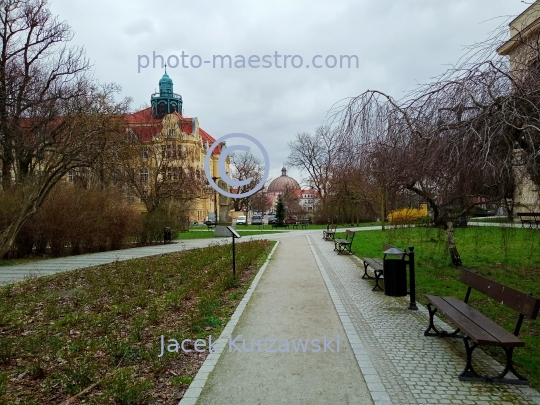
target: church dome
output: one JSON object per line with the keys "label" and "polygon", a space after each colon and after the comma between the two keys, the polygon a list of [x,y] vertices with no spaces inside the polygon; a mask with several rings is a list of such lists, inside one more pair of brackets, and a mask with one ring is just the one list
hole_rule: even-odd
{"label": "church dome", "polygon": [[273,180],[268,187],[268,192],[277,192],[279,193],[287,191],[287,189],[292,190],[297,190],[301,189],[300,185],[296,180],[291,177],[287,176],[285,167],[283,167],[281,176]]}

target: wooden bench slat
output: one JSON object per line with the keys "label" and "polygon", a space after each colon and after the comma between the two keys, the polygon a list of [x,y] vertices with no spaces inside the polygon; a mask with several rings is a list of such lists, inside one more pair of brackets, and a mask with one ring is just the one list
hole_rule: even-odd
{"label": "wooden bench slat", "polygon": [[[506,347],[519,347],[524,346],[524,342],[520,339],[472,307],[455,297],[444,297],[446,301],[457,309],[481,328],[491,335],[495,341]],[[489,344],[485,342],[476,341],[473,331],[471,334],[467,333],[472,340],[480,344]]]}
{"label": "wooden bench slat", "polygon": [[378,258],[363,258],[363,261],[373,268],[381,269],[382,271],[383,267],[383,260]]}
{"label": "wooden bench slat", "polygon": [[540,300],[536,298],[482,276],[464,268],[460,277],[460,281],[493,299],[509,307],[531,319],[536,319],[540,308]]}
{"label": "wooden bench slat", "polygon": [[475,339],[476,343],[483,344],[499,345],[499,342],[491,335],[484,330],[478,327],[475,323],[465,316],[450,303],[447,300],[448,297],[430,296],[426,295],[426,299],[439,309],[440,312],[450,318],[452,322],[466,334]]}

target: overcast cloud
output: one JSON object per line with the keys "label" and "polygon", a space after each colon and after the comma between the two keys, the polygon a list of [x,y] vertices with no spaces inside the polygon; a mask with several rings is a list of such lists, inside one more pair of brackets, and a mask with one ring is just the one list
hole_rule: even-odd
{"label": "overcast cloud", "polygon": [[[122,96],[133,97],[133,111],[148,103],[164,70],[159,66],[138,70],[138,55],[152,56],[153,51],[161,55],[200,55],[202,59],[211,61],[214,54],[243,55],[247,58],[252,55],[301,55],[305,65],[301,68],[212,68],[211,64],[204,64],[199,68],[167,68],[174,83],[174,90],[183,96],[184,116],[198,117],[200,126],[216,138],[232,132],[248,133],[261,141],[270,155],[270,176],[277,177],[289,153],[287,144],[297,132],[312,132],[324,122],[327,112],[335,102],[370,89],[379,89],[399,98],[420,83],[440,74],[463,54],[463,46],[484,40],[491,31],[508,17],[520,13],[528,6],[519,0],[261,0],[171,0],[167,1],[131,0],[95,0],[89,1],[51,0],[51,10],[71,25],[76,34],[73,43],[84,46],[100,81],[119,83],[122,87]],[[358,55],[359,68],[306,68],[314,55]],[[291,174],[300,181],[298,170]]]}

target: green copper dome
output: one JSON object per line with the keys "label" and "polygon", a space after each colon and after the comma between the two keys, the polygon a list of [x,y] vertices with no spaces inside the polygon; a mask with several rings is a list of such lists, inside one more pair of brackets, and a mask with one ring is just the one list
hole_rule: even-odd
{"label": "green copper dome", "polygon": [[152,116],[156,118],[161,118],[165,115],[175,112],[182,114],[182,98],[179,94],[175,94],[173,90],[173,82],[165,70],[165,72],[159,82],[159,93],[156,93],[151,96]]}
{"label": "green copper dome", "polygon": [[170,83],[172,86],[173,82],[171,78],[170,78],[166,72],[165,72],[161,79],[160,78],[159,84],[166,84]]}

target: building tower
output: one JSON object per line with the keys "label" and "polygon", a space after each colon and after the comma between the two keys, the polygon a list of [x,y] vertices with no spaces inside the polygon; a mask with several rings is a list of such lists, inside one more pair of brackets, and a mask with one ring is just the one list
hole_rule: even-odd
{"label": "building tower", "polygon": [[151,109],[153,118],[163,118],[166,114],[170,114],[176,111],[180,114],[182,114],[182,96],[173,92],[173,81],[168,75],[165,68],[165,72],[159,82],[159,93],[154,93],[151,97]]}

